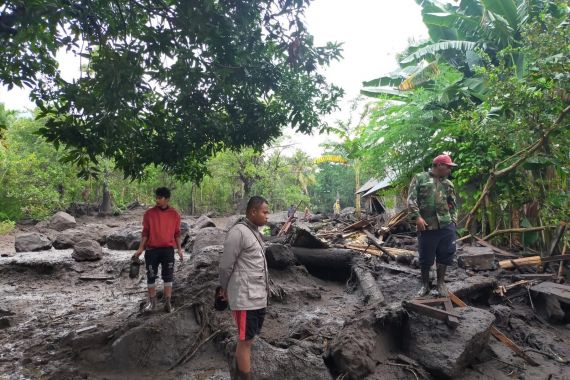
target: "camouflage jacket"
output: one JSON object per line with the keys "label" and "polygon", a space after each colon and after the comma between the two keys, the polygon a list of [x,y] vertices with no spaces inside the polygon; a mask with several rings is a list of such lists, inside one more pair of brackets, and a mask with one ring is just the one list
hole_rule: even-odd
{"label": "camouflage jacket", "polygon": [[453,223],[457,223],[457,217],[456,196],[453,183],[448,178],[437,178],[430,172],[424,172],[414,176],[410,184],[408,194],[408,207],[411,218],[415,220],[420,215],[426,221],[428,230],[434,230],[439,229]]}

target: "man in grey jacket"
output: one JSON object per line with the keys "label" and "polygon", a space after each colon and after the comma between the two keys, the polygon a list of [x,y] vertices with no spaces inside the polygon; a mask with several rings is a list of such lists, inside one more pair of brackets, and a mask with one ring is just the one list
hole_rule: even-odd
{"label": "man in grey jacket", "polygon": [[268,203],[263,197],[255,196],[248,201],[246,212],[246,218],[231,228],[225,240],[223,254],[220,261],[220,283],[223,289],[224,297],[228,302],[238,329],[238,342],[236,350],[236,357],[238,379],[251,379],[251,351],[254,337],[260,333],[264,321],[269,291],[269,282],[267,264],[265,257],[263,241],[258,228],[266,224],[269,212]]}

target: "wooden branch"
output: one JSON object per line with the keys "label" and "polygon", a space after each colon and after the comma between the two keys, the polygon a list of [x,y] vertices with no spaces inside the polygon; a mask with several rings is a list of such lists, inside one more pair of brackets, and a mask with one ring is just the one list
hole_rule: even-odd
{"label": "wooden branch", "polygon": [[500,170],[495,169],[489,176],[486,182],[480,197],[468,214],[468,215],[465,227],[468,231],[475,215],[475,214],[480,207],[491,188],[495,184],[496,179],[504,176],[514,170],[529,158],[534,152],[540,148],[551,133],[559,127],[559,125],[564,118],[570,111],[570,105],[561,112],[551,127],[544,132],[540,139],[539,139],[534,143],[510,157],[522,156],[519,159],[509,166]]}
{"label": "wooden branch", "polygon": [[548,228],[555,228],[558,226],[540,226],[540,227],[518,228],[504,229],[506,230],[499,230],[495,231],[488,235],[482,238],[482,240],[488,240],[498,235],[508,233],[523,233],[527,232],[540,231],[544,230]]}
{"label": "wooden branch", "polygon": [[382,248],[381,244],[376,238],[373,234],[368,231],[364,230],[364,232],[366,235],[369,241],[373,245],[393,260],[396,260],[395,256],[383,247]]}

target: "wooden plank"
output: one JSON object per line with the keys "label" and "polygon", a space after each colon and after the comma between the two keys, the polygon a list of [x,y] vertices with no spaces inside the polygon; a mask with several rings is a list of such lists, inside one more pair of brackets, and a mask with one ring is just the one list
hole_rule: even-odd
{"label": "wooden plank", "polygon": [[[451,327],[457,327],[459,324],[459,319],[455,317],[449,316],[448,317],[446,321],[447,325]],[[450,299],[449,298],[445,298],[443,302],[444,307],[447,312],[453,312],[453,306]]]}
{"label": "wooden plank", "polygon": [[530,290],[542,294],[554,296],[564,303],[570,303],[570,286],[563,284],[559,284],[552,282],[543,282],[530,288]]}
{"label": "wooden plank", "polygon": [[380,262],[379,266],[384,269],[390,270],[396,272],[410,274],[416,276],[420,276],[421,273],[420,270],[414,269],[408,267],[395,264],[381,263]]}
{"label": "wooden plank", "polygon": [[491,328],[491,333],[493,336],[516,354],[522,358],[528,363],[533,366],[539,366],[539,364],[531,358],[529,356],[504,334],[493,325]]}
{"label": "wooden plank", "polygon": [[[531,358],[520,348],[498,329],[494,325],[491,328],[491,333],[493,336],[516,354],[522,358],[528,363],[533,366],[537,366],[540,365]],[[448,292],[448,295],[451,301],[460,307],[467,307],[468,305],[466,304],[458,297],[451,292]]]}
{"label": "wooden plank", "polygon": [[452,316],[457,318],[461,318],[458,314],[439,309],[429,306],[414,302],[415,301],[403,301],[403,307],[407,309],[429,317],[444,321],[446,321],[448,316]]}
{"label": "wooden plank", "polygon": [[448,298],[443,297],[441,298],[436,298],[418,299],[414,299],[414,302],[430,306],[433,305],[443,304],[444,302],[445,301],[450,299]]}

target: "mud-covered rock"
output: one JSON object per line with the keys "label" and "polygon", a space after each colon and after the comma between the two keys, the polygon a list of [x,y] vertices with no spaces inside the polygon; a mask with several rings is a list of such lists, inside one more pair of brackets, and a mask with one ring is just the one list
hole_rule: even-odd
{"label": "mud-covered rock", "polygon": [[197,251],[193,251],[190,261],[195,268],[197,269],[210,267],[212,265],[218,265],[220,257],[223,251],[223,245],[214,245],[205,247]]}
{"label": "mud-covered rock", "polygon": [[57,235],[53,243],[54,248],[61,249],[73,248],[76,244],[82,240],[90,240],[97,241],[100,245],[104,245],[106,243],[107,237],[111,230],[107,226],[99,224],[89,224],[80,228],[75,228],[66,230]]}
{"label": "mud-covered rock", "polygon": [[224,230],[216,227],[207,227],[196,231],[196,235],[193,243],[191,248],[192,252],[198,252],[204,248],[209,246],[222,245],[224,244],[226,233]]}
{"label": "mud-covered rock", "polygon": [[49,221],[48,226],[50,228],[58,231],[62,231],[68,229],[76,227],[77,223],[74,217],[66,212],[60,211],[53,215]]}
{"label": "mud-covered rock", "polygon": [[[255,375],[255,380],[272,380],[276,379],[299,380],[324,380],[333,379],[329,371],[322,358],[304,347],[293,345],[285,349],[276,347],[271,345],[261,338],[256,339],[252,349],[252,371]],[[230,362],[234,361],[235,343],[226,345],[227,354],[230,358]]]}
{"label": "mud-covered rock", "polygon": [[15,248],[16,252],[27,252],[47,250],[52,247],[52,243],[47,236],[42,234],[33,232],[34,233],[29,233],[21,234],[17,235],[15,239]]}
{"label": "mud-covered rock", "polygon": [[102,249],[100,245],[97,241],[89,240],[82,240],[75,244],[72,256],[75,261],[95,261],[101,259],[103,255]]}
{"label": "mud-covered rock", "polygon": [[107,236],[107,248],[114,250],[135,250],[139,247],[141,239],[142,227],[129,226],[115,231]]}
{"label": "mud-covered rock", "polygon": [[175,364],[186,351],[192,342],[199,338],[200,327],[196,322],[192,308],[179,308],[175,313],[167,314],[149,321],[128,331],[116,339],[111,346],[111,361],[117,370],[126,370],[140,367],[144,368],[169,367]]}
{"label": "mud-covered rock", "polygon": [[401,339],[402,333],[400,326],[401,315],[394,311],[394,305],[379,309],[386,311],[380,317],[374,309],[358,314],[351,320],[346,322],[340,332],[331,343],[328,354],[337,372],[345,374],[346,379],[356,380],[363,379],[376,371],[377,363],[385,362],[398,351],[398,339]]}
{"label": "mud-covered rock", "polygon": [[481,352],[488,343],[491,327],[495,319],[494,315],[484,310],[471,307],[455,308],[455,312],[461,316],[460,323],[455,329],[451,329],[444,322],[414,313],[410,313],[409,326],[410,336],[408,344],[410,356],[419,362],[438,378],[453,378],[460,375],[464,368],[471,363]]}
{"label": "mud-covered rock", "polygon": [[192,227],[194,229],[202,229],[208,227],[216,227],[215,223],[207,216],[205,215],[201,215],[196,221]]}
{"label": "mud-covered rock", "polygon": [[232,227],[245,218],[245,215],[232,215],[227,221],[224,227],[225,232],[226,231],[229,231]]}
{"label": "mud-covered rock", "polygon": [[267,247],[266,252],[266,257],[268,266],[273,269],[283,270],[292,265],[296,262],[295,256],[289,247],[281,244],[272,244]]}

